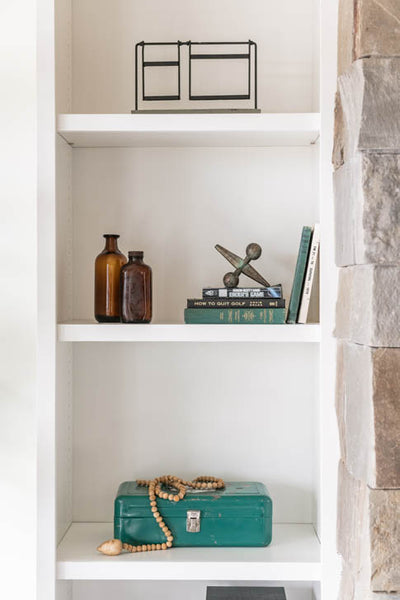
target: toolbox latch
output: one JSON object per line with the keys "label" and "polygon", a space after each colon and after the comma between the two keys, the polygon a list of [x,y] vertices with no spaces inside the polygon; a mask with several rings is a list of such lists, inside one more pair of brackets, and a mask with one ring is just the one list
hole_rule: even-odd
{"label": "toolbox latch", "polygon": [[190,533],[195,533],[200,532],[200,511],[187,511],[186,527],[186,531]]}

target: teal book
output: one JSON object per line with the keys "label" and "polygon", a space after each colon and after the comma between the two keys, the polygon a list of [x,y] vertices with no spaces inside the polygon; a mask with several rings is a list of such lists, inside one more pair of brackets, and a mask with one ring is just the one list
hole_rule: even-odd
{"label": "teal book", "polygon": [[299,310],[302,291],[303,287],[312,235],[312,227],[304,226],[302,232],[296,266],[291,294],[289,304],[287,319],[287,323],[292,324],[296,323]]}
{"label": "teal book", "polygon": [[184,317],[187,324],[283,324],[285,321],[285,308],[279,308],[263,309],[257,308],[223,309],[216,309],[208,308],[204,309],[196,308],[186,308]]}

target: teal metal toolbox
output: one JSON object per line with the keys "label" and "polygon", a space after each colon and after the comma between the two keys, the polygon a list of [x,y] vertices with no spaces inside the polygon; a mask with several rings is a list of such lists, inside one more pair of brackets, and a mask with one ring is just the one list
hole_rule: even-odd
{"label": "teal metal toolbox", "polygon": [[[256,482],[227,482],[223,490],[188,490],[186,495],[179,503],[157,498],[158,509],[174,538],[174,546],[187,547],[197,546],[206,547],[258,547],[270,545],[272,535],[272,501],[265,486]],[[151,512],[147,488],[138,486],[136,482],[124,482],[119,487],[114,507],[114,537],[127,544],[159,544],[165,542],[164,536]]]}

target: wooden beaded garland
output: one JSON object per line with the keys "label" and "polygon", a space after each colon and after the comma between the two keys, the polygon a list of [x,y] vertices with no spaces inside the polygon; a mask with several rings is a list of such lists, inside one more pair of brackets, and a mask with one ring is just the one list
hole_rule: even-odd
{"label": "wooden beaded garland", "polygon": [[[130,544],[124,543],[122,545],[120,540],[109,540],[100,545],[97,550],[107,555],[119,555],[122,549],[132,553],[160,550],[167,550],[173,546],[173,535],[165,523],[158,509],[157,502],[157,497],[168,500],[172,502],[178,502],[184,498],[186,494],[187,488],[204,490],[208,489],[212,490],[225,488],[225,484],[222,479],[204,475],[196,478],[192,481],[187,481],[172,475],[158,477],[153,480],[137,480],[138,485],[144,487],[148,487],[148,491],[150,506],[152,514],[163,533],[167,541],[161,544],[144,544],[135,546]],[[161,490],[162,485],[175,489],[179,493],[166,493]]]}

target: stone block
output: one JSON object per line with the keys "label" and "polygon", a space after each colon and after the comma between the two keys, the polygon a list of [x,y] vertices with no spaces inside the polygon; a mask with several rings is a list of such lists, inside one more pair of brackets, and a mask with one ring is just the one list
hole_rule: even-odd
{"label": "stone block", "polygon": [[338,50],[338,71],[340,75],[349,68],[354,60],[372,56],[377,57],[400,56],[400,5],[398,0],[340,0],[339,5]]}
{"label": "stone block", "polygon": [[400,266],[392,265],[360,265],[339,269],[339,286],[336,316],[336,337],[360,344],[381,347],[400,347]]}
{"label": "stone block", "polygon": [[354,60],[354,28],[355,6],[357,0],[339,0],[338,21],[338,75],[340,75],[350,68]]}
{"label": "stone block", "polygon": [[400,489],[400,348],[375,348],[342,342],[338,354],[337,374],[338,378],[336,401],[342,454],[345,458],[348,471],[357,479],[364,481],[372,488],[389,489]]}
{"label": "stone block", "polygon": [[345,401],[346,397],[345,378],[344,351],[346,342],[339,340],[337,346],[336,377],[335,406],[339,433],[340,455],[343,460],[346,461],[346,434],[345,411]]}
{"label": "stone block", "polygon": [[343,562],[341,576],[341,581],[338,600],[400,600],[400,593],[386,593],[372,592],[368,586],[356,581],[357,577],[357,574],[352,573],[344,561]]}
{"label": "stone block", "polygon": [[338,82],[338,89],[343,117],[342,126],[336,126],[335,156],[343,156],[344,163],[357,152],[363,150],[396,153],[400,152],[400,127],[399,108],[400,80],[400,58],[369,58],[355,61],[348,71],[340,76]]}
{"label": "stone block", "polygon": [[343,462],[339,465],[338,532],[337,536],[338,550],[354,579],[354,587],[370,592],[400,592],[400,490],[377,490],[369,488],[366,484],[354,478],[347,470]]}
{"label": "stone block", "polygon": [[344,164],[345,160],[344,153],[346,145],[345,142],[345,132],[343,112],[341,102],[340,94],[337,92],[335,96],[334,123],[334,141],[332,157],[332,162],[335,170]]}
{"label": "stone block", "polygon": [[[351,573],[364,575],[362,570],[366,557],[369,564],[368,552],[370,543],[368,521],[368,490],[367,485],[351,476],[346,467],[344,462],[340,461],[339,465],[338,488],[337,544],[337,549]],[[365,580],[368,580],[368,572],[366,571],[367,576]]]}
{"label": "stone block", "polygon": [[375,263],[391,263],[400,262],[400,154],[365,153],[358,153],[334,173],[336,248],[336,262],[338,266]]}

